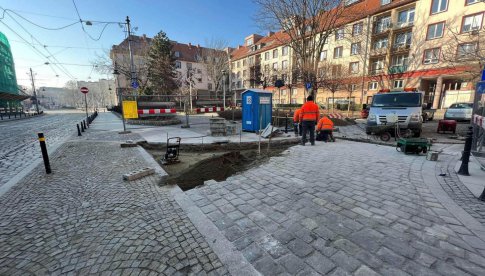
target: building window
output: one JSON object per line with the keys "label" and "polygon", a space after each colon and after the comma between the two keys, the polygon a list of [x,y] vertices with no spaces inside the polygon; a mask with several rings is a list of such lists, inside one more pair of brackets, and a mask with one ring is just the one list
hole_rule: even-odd
{"label": "building window", "polygon": [[466,16],[463,18],[461,30],[462,33],[473,31],[477,31],[481,29],[483,17],[483,13],[479,13],[474,15]]}
{"label": "building window", "polygon": [[391,0],[381,0],[381,6],[386,5],[391,3]]}
{"label": "building window", "polygon": [[339,47],[335,47],[334,50],[334,59],[341,58],[342,58],[343,51],[343,47],[341,46]]}
{"label": "building window", "polygon": [[432,0],[431,10],[431,14],[434,14],[446,11],[448,6],[448,0]]}
{"label": "building window", "polygon": [[286,89],[282,89],[281,92],[282,96],[286,96]]}
{"label": "building window", "polygon": [[354,24],[352,28],[352,36],[356,36],[362,34],[363,28],[363,22],[359,22],[359,23]]}
{"label": "building window", "polygon": [[349,64],[349,73],[352,74],[357,74],[359,71],[359,62],[352,62],[350,63]]}
{"label": "building window", "polygon": [[427,33],[427,40],[429,40],[439,38],[443,36],[444,28],[444,22],[440,22],[440,23],[433,24],[428,26]]}
{"label": "building window", "polygon": [[439,62],[440,48],[433,48],[431,49],[426,49],[424,52],[423,64],[435,64]]}
{"label": "building window", "polygon": [[251,38],[246,40],[246,45],[249,46],[253,44],[253,39]]}
{"label": "building window", "polygon": [[236,77],[238,79],[242,78],[241,77],[241,72],[237,72]]}
{"label": "building window", "polygon": [[270,53],[269,52],[265,52],[264,56],[265,58],[265,60],[269,60],[270,56]]}
{"label": "building window", "polygon": [[340,40],[344,38],[344,28],[339,28],[341,29],[336,30],[335,36],[335,40]]}
{"label": "building window", "polygon": [[398,47],[407,46],[411,45],[412,33],[413,32],[407,32],[403,33],[400,33],[396,35],[394,43],[394,47]]}
{"label": "building window", "polygon": [[351,46],[351,55],[355,55],[360,54],[361,47],[361,43],[359,42],[355,43],[352,43]]}
{"label": "building window", "polygon": [[342,73],[342,65],[340,64],[336,64],[338,65],[332,65],[331,70],[332,68],[332,76],[340,76]]}
{"label": "building window", "polygon": [[283,61],[282,62],[282,69],[284,70],[288,69],[288,62],[289,61],[285,60]]}
{"label": "building window", "polygon": [[278,70],[278,63],[276,62],[274,63],[273,64],[273,70]]}
{"label": "building window", "polygon": [[249,62],[249,65],[252,66],[254,65],[254,57],[252,56],[248,58]]}
{"label": "building window", "polygon": [[181,62],[180,61],[176,61],[175,63],[175,67],[178,69],[182,68],[181,67]]}
{"label": "building window", "polygon": [[405,26],[409,24],[412,24],[413,21],[414,23],[415,9],[413,8],[399,12],[398,17],[398,26],[401,27]]}
{"label": "building window", "polygon": [[474,4],[480,2],[480,0],[466,0],[465,5],[469,5]]}
{"label": "building window", "polygon": [[460,58],[470,58],[475,56],[476,55],[477,47],[477,42],[473,42],[471,43],[467,43],[459,44],[458,46],[457,53],[457,57]]}
{"label": "building window", "polygon": [[350,84],[349,87],[349,91],[351,91],[351,92],[356,90],[357,88],[357,84]]}
{"label": "building window", "polygon": [[242,88],[242,84],[241,81],[237,81],[237,88]]}
{"label": "building window", "polygon": [[373,49],[377,49],[386,48],[388,47],[388,38],[386,37],[384,38],[380,38],[375,41],[373,45]]}
{"label": "building window", "polygon": [[238,61],[237,64],[237,68],[240,68],[240,61]]}
{"label": "building window", "polygon": [[212,91],[212,83],[208,83],[208,90],[211,91]]}
{"label": "building window", "polygon": [[289,46],[284,46],[282,49],[282,56],[284,56],[288,55],[289,51]]}
{"label": "building window", "polygon": [[201,83],[202,83],[202,78],[197,78],[198,82]]}
{"label": "building window", "polygon": [[243,64],[242,62],[243,67],[247,65],[247,60],[245,59],[243,59]]}
{"label": "building window", "polygon": [[247,70],[243,70],[243,77],[247,77]]}
{"label": "building window", "polygon": [[382,71],[384,63],[384,59],[379,59],[371,61],[371,74],[373,74],[373,75],[382,73]]}
{"label": "building window", "polygon": [[393,67],[406,67],[408,65],[409,57],[406,55],[397,55],[392,57],[392,61],[391,63]]}
{"label": "building window", "polygon": [[278,56],[278,50],[276,49],[274,50],[273,51],[273,58],[277,58]]}
{"label": "building window", "polygon": [[375,27],[374,32],[377,33],[381,33],[385,31],[390,28],[391,24],[391,17],[389,16],[384,17],[378,18],[375,24]]}
{"label": "building window", "polygon": [[190,70],[192,69],[192,63],[187,63],[186,66],[187,64],[187,69]]}
{"label": "building window", "polygon": [[369,82],[368,85],[368,89],[371,90],[377,90],[378,84],[377,82]]}
{"label": "building window", "polygon": [[180,56],[180,52],[179,51],[175,51],[175,57],[179,58]]}
{"label": "building window", "polygon": [[327,58],[327,50],[325,50],[321,52],[320,55],[320,61],[326,60]]}
{"label": "building window", "polygon": [[360,1],[361,0],[345,0],[345,6],[347,6],[351,5]]}
{"label": "building window", "polygon": [[397,89],[405,87],[404,86],[404,80],[400,79],[398,80],[394,80],[393,84],[393,88]]}

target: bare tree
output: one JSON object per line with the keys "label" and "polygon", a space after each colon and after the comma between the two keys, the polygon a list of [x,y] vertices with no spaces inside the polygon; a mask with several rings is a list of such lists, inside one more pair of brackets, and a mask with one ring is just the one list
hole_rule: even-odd
{"label": "bare tree", "polygon": [[345,7],[345,0],[253,0],[260,8],[256,18],[259,24],[262,28],[272,30],[277,29],[281,29],[284,33],[279,40],[280,43],[289,45],[293,52],[293,56],[295,69],[293,73],[298,75],[299,82],[310,83],[312,86],[312,94],[315,94],[318,89],[321,82],[318,78],[319,62],[320,54],[323,50],[326,42],[333,33],[343,24],[361,16],[361,11],[350,7]]}
{"label": "bare tree", "polygon": [[222,39],[214,39],[206,41],[206,47],[201,47],[197,56],[197,61],[203,64],[206,70],[209,80],[213,82],[215,86],[214,88],[216,92],[216,98],[218,91],[222,90],[221,88],[223,76],[224,71],[228,74],[230,73],[229,66],[229,50],[227,41]]}

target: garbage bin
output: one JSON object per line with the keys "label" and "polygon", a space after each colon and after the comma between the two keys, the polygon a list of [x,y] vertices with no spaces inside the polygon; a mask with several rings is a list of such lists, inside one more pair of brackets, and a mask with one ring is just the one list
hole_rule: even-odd
{"label": "garbage bin", "polygon": [[264,90],[256,89],[250,89],[242,92],[242,129],[245,131],[255,132],[265,128],[269,124],[271,123],[272,115],[272,92]]}

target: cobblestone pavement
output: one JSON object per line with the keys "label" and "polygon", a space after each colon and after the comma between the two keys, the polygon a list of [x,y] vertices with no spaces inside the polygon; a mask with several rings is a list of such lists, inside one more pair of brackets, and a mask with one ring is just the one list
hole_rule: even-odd
{"label": "cobblestone pavement", "polygon": [[[92,132],[79,140],[66,142],[56,152],[51,159],[53,171],[52,175],[45,175],[42,166],[38,166],[20,182],[0,198],[2,209],[0,216],[0,275],[83,275],[87,274],[116,275],[166,275],[207,274],[220,275],[227,274],[227,270],[202,236],[171,196],[167,188],[158,188],[159,175],[154,175],[130,182],[122,181],[122,174],[148,166],[137,148],[120,148],[119,143],[99,141],[109,137],[108,132]],[[112,133],[113,140],[121,140],[127,137]]]}
{"label": "cobblestone pavement", "polygon": [[265,275],[287,274],[306,275],[319,274],[338,275],[482,275],[485,268],[485,243],[470,231],[445,208],[428,189],[421,171],[425,160],[424,156],[405,155],[390,147],[342,141],[336,143],[318,144],[314,147],[295,146],[287,151],[283,156],[271,158],[270,162],[232,177],[222,182],[208,181],[205,185],[187,192],[189,196],[206,215],[258,271]]}
{"label": "cobblestone pavement", "polygon": [[62,114],[47,114],[37,117],[14,121],[4,122],[0,123],[0,139],[1,143],[0,152],[0,187],[28,166],[41,158],[41,154],[37,134],[39,132],[43,132],[45,136],[49,148],[62,142],[76,132],[76,128],[75,124],[84,118],[83,113],[66,113]]}
{"label": "cobblestone pavement", "polygon": [[455,166],[460,157],[458,156],[442,154],[440,157],[443,161],[441,166],[436,166],[436,174],[446,174],[446,175],[438,179],[441,186],[452,199],[469,214],[481,223],[485,225],[485,203],[477,199],[472,193],[459,179],[455,172]]}

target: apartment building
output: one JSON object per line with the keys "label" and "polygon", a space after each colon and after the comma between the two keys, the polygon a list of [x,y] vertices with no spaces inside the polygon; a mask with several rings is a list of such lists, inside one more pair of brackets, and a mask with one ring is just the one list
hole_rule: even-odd
{"label": "apartment building", "polygon": [[[214,91],[216,86],[214,82],[207,73],[207,69],[205,65],[202,61],[201,53],[205,48],[198,45],[186,44],[175,41],[171,41],[172,45],[172,50],[175,60],[175,66],[177,74],[176,78],[183,89],[189,89],[190,84],[195,96],[196,93],[210,95],[211,91]],[[131,39],[131,45],[135,70],[142,83],[147,81],[148,68],[147,59],[152,39],[145,35],[141,36],[135,36],[133,35]],[[119,70],[130,71],[130,58],[128,48],[128,40],[126,39],[118,45],[114,45],[109,53],[114,65],[115,61]],[[130,94],[132,90],[131,85],[131,80],[128,74],[120,74],[118,88],[126,94]]]}
{"label": "apartment building", "polygon": [[[335,31],[327,40],[320,57],[321,70],[328,72],[324,75],[335,78],[341,84],[335,93],[324,87],[319,88],[316,94],[316,102],[323,104],[330,104],[334,101],[349,100],[355,103],[369,103],[373,95],[381,89],[401,89],[405,87],[413,87],[425,92],[425,102],[430,104],[435,108],[447,107],[453,101],[471,101],[473,85],[479,71],[477,57],[485,57],[484,51],[483,18],[485,11],[485,3],[478,0],[349,0],[344,3],[354,11],[361,11],[348,21],[340,21]],[[244,46],[240,46],[231,56],[231,67],[233,74],[233,85],[238,89],[263,86],[264,77],[271,76],[291,78],[294,62],[291,49],[286,50],[289,70],[276,74],[285,60],[281,54],[285,45],[284,41],[285,33],[279,32],[275,34],[271,33],[264,37],[253,35],[246,37]],[[289,102],[302,103],[306,94],[304,84],[285,81],[294,84],[280,89],[286,92],[291,89],[291,97],[279,97],[278,90],[270,85],[266,88],[275,92],[274,100],[283,103]],[[248,64],[253,59],[260,74],[248,71]],[[249,73],[262,76],[254,82],[246,82]],[[255,79],[249,75],[249,80]]]}

